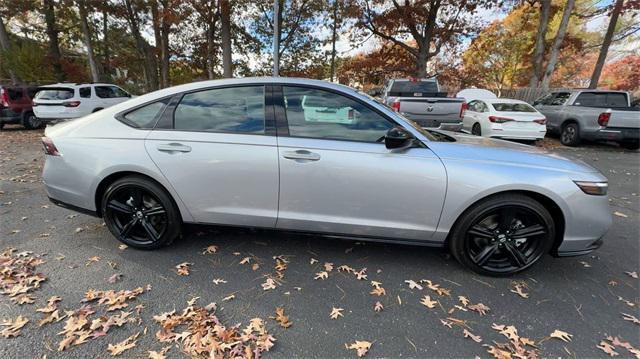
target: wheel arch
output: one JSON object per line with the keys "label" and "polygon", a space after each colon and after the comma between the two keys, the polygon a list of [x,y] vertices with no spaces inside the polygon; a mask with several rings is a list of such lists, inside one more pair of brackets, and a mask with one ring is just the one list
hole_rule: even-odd
{"label": "wheel arch", "polygon": [[101,207],[102,198],[109,185],[122,178],[129,176],[141,177],[153,182],[162,188],[166,192],[176,209],[178,210],[180,218],[184,219],[181,207],[177,202],[172,192],[164,185],[149,175],[134,171],[118,171],[110,174],[101,180],[97,186],[94,195],[94,201],[97,215],[102,217]]}
{"label": "wheel arch", "polygon": [[527,196],[537,201],[545,207],[550,213],[554,220],[555,230],[555,235],[554,242],[551,248],[551,253],[555,252],[562,242],[564,236],[566,221],[564,213],[559,205],[553,199],[542,193],[530,190],[505,190],[493,193],[492,193],[477,199],[466,207],[457,217],[450,229],[445,240],[445,246],[448,247],[453,230],[466,213],[475,205],[490,198],[500,195],[509,194],[518,194]]}
{"label": "wheel arch", "polygon": [[579,130],[581,128],[580,124],[578,120],[574,118],[567,118],[569,119],[565,119],[561,124],[560,129],[561,131],[569,124],[573,123],[577,125]]}

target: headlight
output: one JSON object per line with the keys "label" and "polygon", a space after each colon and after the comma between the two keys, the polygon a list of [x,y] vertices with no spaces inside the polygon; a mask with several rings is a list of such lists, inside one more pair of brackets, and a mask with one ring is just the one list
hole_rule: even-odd
{"label": "headlight", "polygon": [[608,182],[598,182],[578,181],[574,181],[579,188],[585,193],[591,195],[606,195],[608,188]]}

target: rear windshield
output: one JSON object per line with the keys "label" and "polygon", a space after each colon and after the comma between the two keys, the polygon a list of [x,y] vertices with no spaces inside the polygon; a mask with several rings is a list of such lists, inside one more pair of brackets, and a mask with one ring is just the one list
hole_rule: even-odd
{"label": "rear windshield", "polygon": [[534,108],[527,104],[517,103],[493,103],[491,104],[494,108],[496,112],[525,112],[529,113],[536,112]]}
{"label": "rear windshield", "polygon": [[414,82],[410,81],[394,81],[391,87],[390,92],[395,93],[429,93],[433,94],[438,92],[438,88],[435,81],[418,81]]}
{"label": "rear windshield", "polygon": [[583,92],[578,95],[573,105],[580,106],[607,107],[628,107],[627,96],[625,93],[613,92]]}
{"label": "rear windshield", "polygon": [[72,98],[74,95],[74,90],[69,88],[46,88],[41,90],[36,93],[35,99],[44,100],[64,100]]}

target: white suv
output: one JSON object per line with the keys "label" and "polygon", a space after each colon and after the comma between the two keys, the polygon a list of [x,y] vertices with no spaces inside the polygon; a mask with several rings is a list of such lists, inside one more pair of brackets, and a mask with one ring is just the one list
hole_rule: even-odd
{"label": "white suv", "polygon": [[95,83],[89,84],[59,83],[40,87],[33,100],[33,111],[37,118],[44,120],[72,119],[81,117],[127,100],[132,97],[131,95],[116,85],[110,84]]}

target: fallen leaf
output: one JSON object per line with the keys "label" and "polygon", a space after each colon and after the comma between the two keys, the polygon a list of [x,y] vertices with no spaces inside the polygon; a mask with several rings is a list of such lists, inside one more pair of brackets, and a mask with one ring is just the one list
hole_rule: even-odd
{"label": "fallen leaf", "polygon": [[317,259],[313,258],[310,259],[310,264],[312,265],[319,262]]}
{"label": "fallen leaf", "polygon": [[190,266],[193,264],[188,262],[184,262],[175,266],[176,271],[179,276],[188,276],[190,273]]}
{"label": "fallen leaf", "polygon": [[595,346],[600,349],[607,354],[612,357],[614,356],[618,356],[620,354],[619,353],[615,351],[615,347],[605,341],[601,341],[599,345]]}
{"label": "fallen leaf", "polygon": [[223,279],[219,278],[217,278],[213,280],[213,283],[216,285],[218,285],[222,283],[227,283],[227,281]]}
{"label": "fallen leaf", "polygon": [[0,322],[0,326],[6,327],[0,332],[0,336],[7,338],[15,337],[20,335],[21,328],[23,328],[30,320],[20,315],[15,319],[3,320]]}
{"label": "fallen leaf", "polygon": [[218,249],[218,246],[214,245],[209,245],[211,246],[206,247],[202,253],[203,255],[208,254],[212,254],[217,253]]}
{"label": "fallen leaf", "polygon": [[75,229],[75,233],[79,233],[84,231],[84,228],[80,227],[79,227]]}
{"label": "fallen leaf", "polygon": [[124,250],[128,248],[129,247],[125,244],[121,244],[117,247],[121,250]]}
{"label": "fallen leaf", "polygon": [[632,315],[624,313],[621,313],[625,321],[629,321],[633,323],[634,324],[640,325],[640,319],[639,319]]}
{"label": "fallen leaf", "polygon": [[367,341],[360,341],[356,340],[353,344],[349,345],[345,344],[346,349],[352,349],[356,350],[358,358],[359,357],[364,357],[367,353],[371,347],[372,343]]}
{"label": "fallen leaf", "polygon": [[276,289],[275,283],[277,282],[271,278],[267,278],[266,282],[261,284],[262,287],[264,291],[269,290]]}
{"label": "fallen leaf", "polygon": [[101,258],[98,256],[92,256],[94,257],[90,257],[85,264],[85,266],[88,266],[99,261],[100,261]]}
{"label": "fallen leaf", "polygon": [[112,284],[117,282],[122,276],[122,274],[121,273],[117,273],[115,274],[114,274],[107,279],[107,282]]}
{"label": "fallen leaf", "polygon": [[358,280],[367,280],[367,276],[366,271],[367,273],[367,268],[363,268],[359,271],[355,271],[355,269],[353,272]]}
{"label": "fallen leaf", "polygon": [[369,293],[372,295],[381,296],[386,295],[386,290],[382,287],[376,287]]}
{"label": "fallen leaf", "polygon": [[381,312],[384,308],[383,304],[379,301],[377,301],[374,306],[374,311],[377,312]]}
{"label": "fallen leaf", "polygon": [[478,343],[482,342],[482,340],[480,336],[476,335],[473,334],[466,329],[464,329],[463,332],[463,334],[465,338],[469,338]]}
{"label": "fallen leaf", "polygon": [[476,303],[478,304],[468,305],[467,307],[468,309],[476,312],[480,314],[481,316],[486,315],[487,312],[490,311],[490,308],[482,303]]}
{"label": "fallen leaf", "polygon": [[227,296],[222,299],[223,302],[229,301],[235,299],[235,295],[234,294],[230,294],[232,295]]}
{"label": "fallen leaf", "polygon": [[638,279],[639,277],[638,273],[635,271],[631,272],[626,272],[624,273],[635,279]]}
{"label": "fallen leaf", "polygon": [[149,356],[147,357],[150,359],[166,359],[166,356],[168,352],[171,348],[171,346],[166,346],[168,347],[163,347],[160,352],[154,351],[148,351]]}
{"label": "fallen leaf", "polygon": [[423,290],[423,287],[414,281],[412,280],[405,280],[404,282],[408,284],[410,289],[414,289]]}
{"label": "fallen leaf", "polygon": [[241,264],[249,264],[251,259],[251,257],[245,257],[238,263]]}
{"label": "fallen leaf", "polygon": [[565,342],[570,342],[572,339],[573,335],[567,333],[556,329],[555,331],[550,334],[551,339],[552,338],[555,338],[561,340]]}
{"label": "fallen leaf", "polygon": [[333,263],[325,262],[324,264],[324,268],[326,272],[331,272],[333,270],[334,266],[334,264]]}
{"label": "fallen leaf", "polygon": [[316,280],[320,279],[324,280],[328,278],[328,272],[324,271],[322,271],[315,274],[314,280]]}
{"label": "fallen leaf", "polygon": [[470,304],[470,300],[463,296],[459,296],[458,299],[460,303],[461,303],[463,307],[465,307]]}
{"label": "fallen leaf", "polygon": [[513,285],[513,289],[510,290],[510,292],[514,293],[525,299],[529,298],[529,293],[525,292],[526,287],[527,288],[525,283],[514,283]]}
{"label": "fallen leaf", "polygon": [[112,356],[118,356],[124,352],[136,346],[137,339],[140,333],[139,332],[127,338],[121,342],[114,344],[109,344],[107,350]]}
{"label": "fallen leaf", "polygon": [[330,314],[330,318],[332,319],[336,319],[339,317],[343,317],[342,311],[345,309],[341,308],[337,308],[333,307],[331,312]]}
{"label": "fallen leaf", "polygon": [[430,296],[426,295],[420,300],[420,303],[427,307],[427,308],[431,309],[435,308],[435,307],[438,302],[439,301],[435,301],[431,300]]}
{"label": "fallen leaf", "polygon": [[281,327],[286,328],[284,329],[289,328],[292,324],[292,323],[289,319],[289,317],[284,314],[284,308],[280,307],[277,307],[275,311],[276,315],[275,317],[270,317],[277,321]]}
{"label": "fallen leaf", "polygon": [[625,218],[629,217],[627,215],[621,212],[617,211],[616,212],[615,210],[614,215],[620,217]]}

